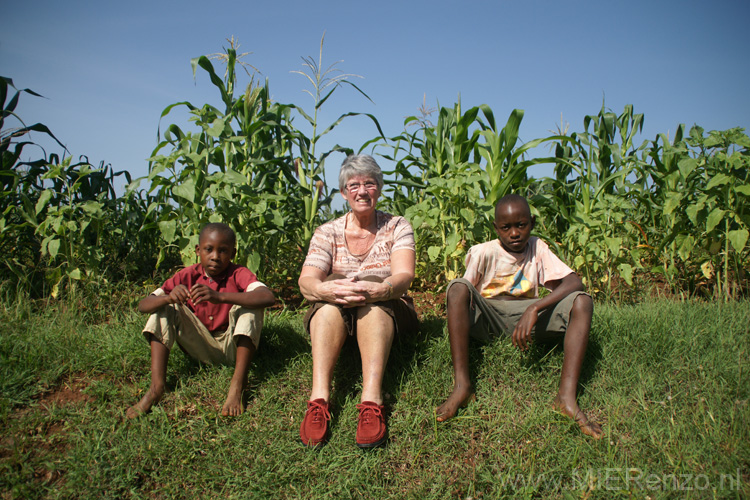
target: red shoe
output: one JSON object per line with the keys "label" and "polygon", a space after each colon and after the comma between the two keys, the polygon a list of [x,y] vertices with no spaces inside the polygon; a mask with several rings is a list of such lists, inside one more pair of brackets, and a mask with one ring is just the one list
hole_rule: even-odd
{"label": "red shoe", "polygon": [[367,401],[357,405],[359,412],[358,424],[356,434],[356,443],[359,448],[371,448],[379,446],[384,443],[387,437],[387,428],[385,422],[385,417],[383,414],[384,406],[371,402]]}
{"label": "red shoe", "polygon": [[308,401],[306,412],[300,427],[300,438],[303,444],[310,447],[316,447],[325,444],[329,436],[329,428],[328,423],[331,417],[330,412],[330,403],[321,398],[312,401]]}

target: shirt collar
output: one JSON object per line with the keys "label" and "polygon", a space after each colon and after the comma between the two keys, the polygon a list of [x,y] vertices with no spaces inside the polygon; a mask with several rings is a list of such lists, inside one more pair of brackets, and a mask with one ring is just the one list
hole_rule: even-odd
{"label": "shirt collar", "polygon": [[198,265],[198,270],[203,278],[209,282],[215,282],[220,283],[226,281],[226,280],[230,273],[232,265],[232,263],[220,274],[216,277],[212,277],[209,275],[207,273],[200,263]]}

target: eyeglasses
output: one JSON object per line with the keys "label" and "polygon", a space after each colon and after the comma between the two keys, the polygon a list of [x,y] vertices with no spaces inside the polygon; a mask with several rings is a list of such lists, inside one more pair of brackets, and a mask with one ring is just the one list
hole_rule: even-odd
{"label": "eyeglasses", "polygon": [[361,183],[350,183],[345,185],[346,189],[350,192],[355,192],[359,191],[360,187],[364,186],[367,191],[376,190],[378,187],[377,183],[369,181],[363,184]]}

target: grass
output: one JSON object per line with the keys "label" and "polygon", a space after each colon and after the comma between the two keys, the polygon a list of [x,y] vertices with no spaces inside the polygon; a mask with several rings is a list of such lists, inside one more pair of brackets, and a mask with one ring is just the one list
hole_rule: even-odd
{"label": "grass", "polygon": [[233,369],[195,364],[176,349],[170,359],[167,396],[151,413],[135,421],[124,420],[123,412],[148,386],[148,349],[139,332],[146,319],[127,306],[105,311],[101,306],[73,307],[50,303],[40,307],[21,302],[4,303],[0,315],[7,329],[0,338],[0,419],[0,498],[613,498],[747,498],[750,494],[750,426],[748,364],[750,311],[749,302],[713,303],[659,301],[635,306],[597,306],[581,387],[579,404],[604,425],[605,437],[597,442],[581,435],[574,423],[551,410],[563,357],[560,346],[536,346],[530,354],[519,353],[504,339],[488,344],[472,344],[471,357],[478,399],[451,421],[437,425],[433,410],[448,395],[452,381],[449,350],[442,317],[424,316],[422,332],[394,345],[385,384],[391,438],[384,448],[362,452],[354,444],[360,368],[355,348],[345,347],[335,375],[331,441],[319,451],[307,450],[298,441],[298,430],[310,386],[311,356],[300,313],[285,311],[269,313],[250,380],[246,412],[236,419],[218,416]]}

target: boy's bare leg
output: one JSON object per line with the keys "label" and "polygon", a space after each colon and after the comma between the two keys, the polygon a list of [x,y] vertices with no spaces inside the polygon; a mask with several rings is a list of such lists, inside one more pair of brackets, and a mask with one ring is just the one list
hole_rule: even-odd
{"label": "boy's bare leg", "polygon": [[454,371],[454,389],[446,401],[436,409],[437,420],[443,422],[455,416],[458,409],[466,405],[475,396],[470,382],[468,349],[469,345],[469,319],[471,295],[467,287],[463,284],[458,283],[451,286],[447,298],[447,320],[451,353]]}
{"label": "boy's bare leg", "polygon": [[602,438],[602,429],[600,425],[589,420],[587,416],[579,407],[577,403],[576,393],[582,365],[587,346],[593,311],[593,303],[591,297],[584,295],[579,295],[575,300],[572,308],[568,328],[565,335],[564,344],[564,356],[559,390],[554,402],[554,407],[564,414],[574,419],[583,433],[597,439]]}
{"label": "boy's bare leg", "polygon": [[166,372],[169,354],[169,349],[157,339],[153,334],[149,337],[151,352],[151,384],[148,390],[138,403],[130,407],[126,412],[126,417],[130,419],[135,418],[149,411],[154,404],[158,403],[164,394],[166,383]]}
{"label": "boy's bare leg", "polygon": [[223,416],[240,416],[244,411],[244,406],[242,400],[242,396],[246,387],[250,364],[256,349],[250,337],[239,335],[235,337],[237,345],[235,368],[226,399],[221,412]]}

